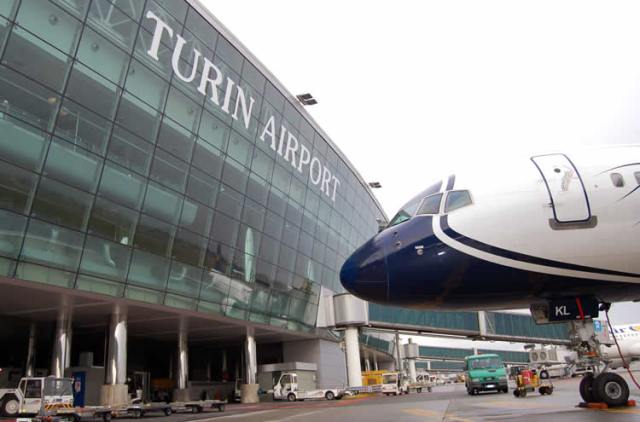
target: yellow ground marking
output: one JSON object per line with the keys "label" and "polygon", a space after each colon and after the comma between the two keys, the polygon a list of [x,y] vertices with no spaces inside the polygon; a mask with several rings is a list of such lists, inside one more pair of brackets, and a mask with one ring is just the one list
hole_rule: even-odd
{"label": "yellow ground marking", "polygon": [[604,409],[601,411],[606,412],[616,413],[631,414],[639,414],[640,416],[640,409],[632,408],[619,408],[613,409],[609,408],[611,409]]}
{"label": "yellow ground marking", "polygon": [[433,411],[424,409],[403,409],[402,412],[410,414],[414,416],[432,417],[441,418],[445,420],[450,420],[460,422],[472,422],[472,420],[442,413],[442,412]]}
{"label": "yellow ground marking", "polygon": [[495,407],[500,408],[517,410],[525,408],[533,409],[536,408],[570,408],[571,406],[562,405],[546,403],[541,401],[527,401],[527,399],[515,399],[510,401],[508,400],[494,400],[476,403],[475,404],[479,406],[486,407]]}

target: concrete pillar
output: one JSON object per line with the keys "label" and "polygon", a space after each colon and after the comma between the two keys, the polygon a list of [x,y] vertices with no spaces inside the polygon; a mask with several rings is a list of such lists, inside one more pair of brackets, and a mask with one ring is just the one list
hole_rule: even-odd
{"label": "concrete pillar", "polygon": [[395,339],[396,359],[396,371],[401,372],[403,372],[402,361],[400,342],[399,334],[397,331],[395,334]]}
{"label": "concrete pillar", "polygon": [[431,371],[431,361],[427,361],[427,370],[430,371]]}
{"label": "concrete pillar", "polygon": [[174,392],[174,401],[189,401],[188,382],[189,373],[188,368],[188,334],[185,320],[181,320],[178,331],[178,345],[177,356],[176,379],[176,384],[177,388]]}
{"label": "concrete pillar", "polygon": [[259,401],[258,392],[259,386],[256,381],[257,377],[257,360],[256,351],[255,332],[253,327],[247,327],[244,345],[245,377],[245,384],[241,385],[241,403],[256,403]]}
{"label": "concrete pillar", "polygon": [[365,364],[365,371],[371,371],[371,365],[370,360],[369,358],[365,358],[364,362]]}
{"label": "concrete pillar", "polygon": [[345,346],[347,370],[347,379],[349,386],[353,387],[362,386],[362,377],[360,363],[360,355],[358,333],[358,328],[351,326],[345,329]]}
{"label": "concrete pillar", "polygon": [[411,382],[416,382],[417,376],[416,367],[416,363],[415,359],[408,359],[409,375]]}
{"label": "concrete pillar", "polygon": [[378,354],[374,354],[373,356],[373,360],[374,370],[377,371],[379,370],[377,355]]}
{"label": "concrete pillar", "polygon": [[61,306],[57,315],[51,368],[51,375],[58,378],[64,377],[64,370],[69,367],[71,350],[71,340],[72,330],[71,325],[72,321],[70,308],[66,306]]}
{"label": "concrete pillar", "polygon": [[25,372],[27,377],[33,377],[35,370],[36,338],[37,330],[35,321],[30,323],[27,353],[26,369]]}
{"label": "concrete pillar", "polygon": [[485,337],[487,334],[487,327],[486,312],[484,311],[479,311],[477,312],[478,320],[478,324],[479,332],[481,337]]}
{"label": "concrete pillar", "polygon": [[125,309],[119,305],[115,305],[111,315],[108,336],[108,343],[105,367],[105,385],[103,385],[101,392],[101,404],[106,405],[120,405],[128,403],[127,368],[127,314]]}

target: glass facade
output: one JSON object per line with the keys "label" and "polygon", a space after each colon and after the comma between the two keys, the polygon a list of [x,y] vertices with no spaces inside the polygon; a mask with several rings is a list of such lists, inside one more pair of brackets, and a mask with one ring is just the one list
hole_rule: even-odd
{"label": "glass facade", "polygon": [[376,219],[385,217],[365,185],[287,93],[282,91],[187,2],[174,0],[2,0],[0,8],[0,275],[173,307],[223,315],[301,331],[314,328],[320,287],[342,292],[338,277],[340,266],[349,253],[377,231]]}

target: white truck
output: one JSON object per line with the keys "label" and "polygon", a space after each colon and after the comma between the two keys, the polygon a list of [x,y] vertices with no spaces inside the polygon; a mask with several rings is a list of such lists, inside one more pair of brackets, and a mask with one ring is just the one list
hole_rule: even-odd
{"label": "white truck", "polygon": [[273,396],[274,400],[285,400],[293,402],[293,401],[311,399],[321,399],[323,398],[328,400],[341,399],[346,392],[342,389],[335,388],[323,389],[317,389],[305,391],[298,388],[297,375],[295,372],[283,372],[274,386],[273,391]]}
{"label": "white truck", "polygon": [[77,421],[84,417],[99,418],[106,422],[111,420],[111,409],[100,407],[75,408],[73,402],[73,379],[69,378],[41,377],[25,377],[20,380],[18,387],[14,389],[0,389],[0,415],[9,417],[28,416],[55,416],[66,419]]}
{"label": "white truck", "polygon": [[408,382],[403,382],[401,375],[397,372],[390,372],[382,374],[382,385],[381,392],[387,396],[394,395],[408,394],[409,390]]}

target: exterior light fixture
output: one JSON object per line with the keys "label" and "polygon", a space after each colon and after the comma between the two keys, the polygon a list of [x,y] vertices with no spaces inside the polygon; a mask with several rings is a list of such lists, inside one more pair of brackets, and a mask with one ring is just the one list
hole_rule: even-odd
{"label": "exterior light fixture", "polygon": [[317,100],[309,93],[304,93],[306,94],[301,94],[296,96],[297,99],[305,106],[313,105],[317,104]]}
{"label": "exterior light fixture", "polygon": [[369,182],[368,185],[372,188],[381,188],[382,186],[380,182]]}

